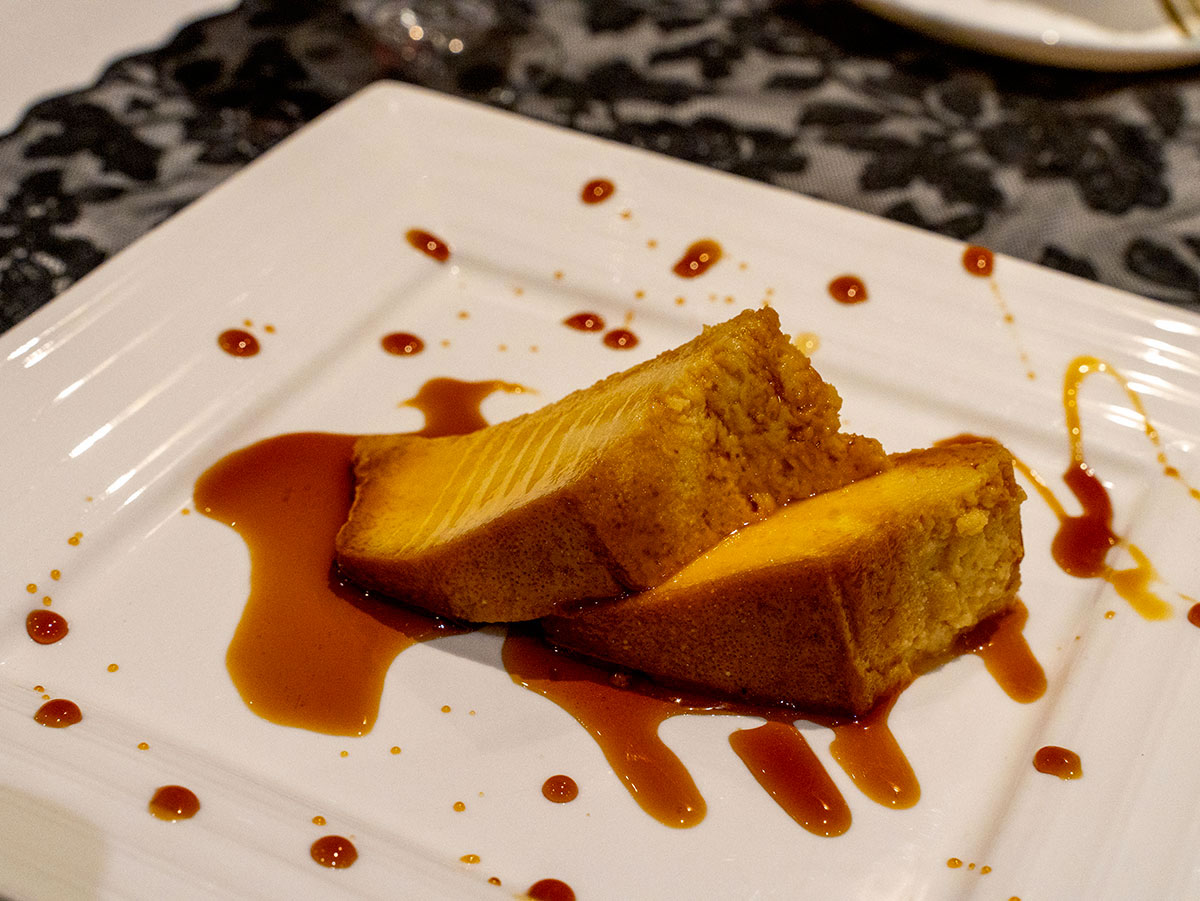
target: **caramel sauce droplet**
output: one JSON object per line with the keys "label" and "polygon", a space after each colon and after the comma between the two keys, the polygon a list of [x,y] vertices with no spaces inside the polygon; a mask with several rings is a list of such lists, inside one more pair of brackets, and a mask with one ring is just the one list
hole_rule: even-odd
{"label": "caramel sauce droplet", "polygon": [[583,188],[581,194],[582,202],[589,205],[601,203],[610,198],[615,192],[615,185],[609,180],[600,178],[589,181]]}
{"label": "caramel sauce droplet", "polygon": [[1081,761],[1078,754],[1065,748],[1051,745],[1040,748],[1035,754],[1033,759],[1034,767],[1040,772],[1056,776],[1064,780],[1077,779],[1083,776]]}
{"label": "caramel sauce droplet", "polygon": [[381,339],[381,346],[389,354],[401,356],[410,356],[420,353],[425,347],[424,341],[416,335],[403,332],[394,332],[386,335]]}
{"label": "caramel sauce droplet", "polygon": [[67,620],[58,613],[43,608],[31,611],[26,618],[26,627],[27,633],[31,639],[39,644],[46,645],[58,642],[68,634],[69,629]]}
{"label": "caramel sauce droplet", "polygon": [[72,701],[64,699],[51,699],[42,704],[34,715],[35,721],[44,726],[51,728],[65,728],[78,723],[82,720],[82,714],[79,707]]}
{"label": "caramel sauce droplet", "polygon": [[443,263],[447,261],[451,254],[449,246],[439,238],[426,231],[417,229],[411,229],[406,234],[406,239],[411,246],[433,259]]}
{"label": "caramel sauce droplet", "polygon": [[962,258],[963,267],[969,274],[981,277],[991,276],[994,270],[994,254],[988,248],[972,245],[965,249]]}
{"label": "caramel sauce droplet", "polygon": [[1200,627],[1200,603],[1196,603],[1190,607],[1187,614],[1187,618],[1190,623],[1195,626]]}
{"label": "caramel sauce droplet", "polygon": [[603,330],[605,327],[605,323],[602,317],[598,314],[587,312],[582,312],[573,315],[563,320],[563,324],[570,328],[581,331],[590,332]]}
{"label": "caramel sauce droplet", "polygon": [[149,802],[148,806],[149,812],[159,819],[169,821],[175,821],[192,818],[200,810],[200,803],[196,795],[190,790],[185,787],[177,785],[169,785],[158,788]]}
{"label": "caramel sauce droplet", "polygon": [[952,857],[947,860],[947,867],[954,869],[961,868],[964,862],[960,859],[955,857]]}
{"label": "caramel sauce droplet", "polygon": [[673,272],[677,275],[684,278],[694,278],[704,274],[722,258],[722,249],[719,243],[710,239],[702,239],[689,246],[673,267]]}
{"label": "caramel sauce droplet", "polygon": [[542,794],[549,800],[556,803],[567,803],[576,799],[579,791],[577,783],[569,776],[559,774],[548,778],[542,786]]}
{"label": "caramel sauce droplet", "polygon": [[988,671],[1009,697],[1020,703],[1030,703],[1044,696],[1047,685],[1044,669],[1033,654],[1022,632],[1028,617],[1028,610],[1019,600],[1012,610],[986,619],[959,637],[956,642],[960,652],[973,653],[982,659]]}
{"label": "caramel sauce droplet", "polygon": [[868,293],[865,285],[861,279],[852,275],[843,275],[832,280],[828,285],[827,289],[831,297],[840,303],[850,305],[861,303],[868,299]]}
{"label": "caramel sauce droplet", "polygon": [[342,869],[350,867],[357,859],[358,853],[352,842],[346,838],[336,835],[329,835],[320,838],[313,842],[310,849],[311,858],[322,866],[335,869]]}
{"label": "caramel sauce droplet", "polygon": [[844,834],[851,826],[851,813],[843,797],[799,730],[791,723],[771,721],[752,729],[739,729],[729,736],[730,745],[762,787],[796,823],[813,834],[830,837]]}
{"label": "caramel sauce droplet", "polygon": [[576,896],[572,888],[566,883],[558,879],[546,878],[535,882],[526,892],[527,897],[536,901],[575,901]]}
{"label": "caramel sauce droplet", "polygon": [[218,345],[225,352],[236,357],[247,357],[255,355],[260,351],[260,345],[257,339],[250,333],[240,329],[230,329],[221,333],[218,337]]}
{"label": "caramel sauce droplet", "polygon": [[521,393],[526,390],[522,385],[493,380],[473,382],[466,382],[451,378],[434,378],[424,383],[415,397],[404,401],[401,405],[418,409],[425,416],[425,426],[414,434],[429,437],[466,434],[485,427],[487,423],[479,407],[486,398],[499,391],[510,393]]}
{"label": "caramel sauce droplet", "polygon": [[633,349],[640,341],[634,333],[626,329],[612,329],[604,335],[603,342],[606,346],[616,349]]}

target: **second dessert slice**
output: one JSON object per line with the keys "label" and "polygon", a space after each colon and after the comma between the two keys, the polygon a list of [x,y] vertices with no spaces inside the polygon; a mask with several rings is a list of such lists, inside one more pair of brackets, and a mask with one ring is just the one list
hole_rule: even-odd
{"label": "second dessert slice", "polygon": [[788,501],[830,489],[879,470],[887,462],[878,442],[839,431],[839,396],[779,329],[777,313],[769,309],[745,312],[685,344],[535,412],[465,436],[426,438],[406,434],[360,438],[354,453],[356,492],[352,510],[336,541],[339,566],[358,582],[441,614],[472,621],[516,621],[543,617],[563,602],[612,596],[657,585],[733,530],[761,518]]}
{"label": "second dessert slice", "polygon": [[767,520],[739,530],[657,589],[545,620],[545,630],[552,643],[677,684],[695,686],[739,699],[858,714],[914,677],[920,668],[950,651],[956,636],[985,618],[1015,606],[1023,549],[1019,505],[1025,495],[1014,480],[1011,455],[995,443],[974,443],[898,454],[891,469],[847,487],[794,503]]}

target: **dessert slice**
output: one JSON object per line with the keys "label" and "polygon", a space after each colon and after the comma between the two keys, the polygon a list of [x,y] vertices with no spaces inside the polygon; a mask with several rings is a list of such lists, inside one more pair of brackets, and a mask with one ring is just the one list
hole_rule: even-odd
{"label": "dessert slice", "polygon": [[915,677],[920,667],[949,652],[958,633],[1014,604],[1023,553],[1019,509],[1024,493],[1014,480],[1011,456],[997,443],[974,443],[916,451],[893,457],[891,469],[838,490],[793,503],[770,518],[734,533],[659,588],[544,621],[550,642],[595,658],[640,670],[662,680],[748,700],[788,703],[808,709],[864,713],[885,693]]}
{"label": "dessert slice", "polygon": [[337,537],[337,562],[353,580],[444,615],[472,621],[514,621],[542,617],[564,601],[608,597],[658,584],[735,529],[761,518],[788,501],[839,486],[880,469],[887,461],[877,441],[839,432],[839,397],[780,330],[776,313],[769,309],[745,312],[683,345],[535,412],[464,436],[429,438],[408,435],[364,437],[355,444],[356,493],[350,516]]}

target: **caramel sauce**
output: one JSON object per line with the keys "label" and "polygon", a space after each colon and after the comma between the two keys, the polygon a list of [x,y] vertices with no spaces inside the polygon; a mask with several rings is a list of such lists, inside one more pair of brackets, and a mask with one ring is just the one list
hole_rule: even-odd
{"label": "caramel sauce", "polygon": [[571,777],[559,774],[548,778],[542,786],[542,793],[545,798],[556,803],[567,803],[576,799],[579,791],[577,783]]}
{"label": "caramel sauce", "polygon": [[[227,455],[198,478],[194,491],[195,508],[237,530],[251,551],[251,592],[226,655],[227,668],[243,700],[254,712],[270,721],[330,734],[363,735],[373,727],[387,670],[398,654],[415,643],[465,631],[461,626],[377,597],[339,579],[333,566],[335,534],[347,516],[352,496],[351,450],[356,436],[298,432],[269,439]],[[509,386],[493,381],[470,383],[441,378],[428,383],[410,403],[427,414],[423,435],[464,433],[485,424],[477,407],[490,393]]]}
{"label": "caramel sauce", "polygon": [[1033,759],[1034,767],[1040,772],[1056,776],[1061,779],[1066,780],[1082,778],[1083,772],[1079,754],[1065,748],[1050,745],[1040,748],[1035,754]]}
{"label": "caramel sauce", "polygon": [[439,238],[426,231],[411,228],[406,234],[406,239],[411,246],[433,259],[443,263],[447,261],[451,254],[449,246]]}
{"label": "caramel sauce", "polygon": [[31,611],[26,618],[26,631],[30,638],[37,643],[44,645],[56,643],[68,634],[69,629],[67,620],[59,614],[43,608]]}
{"label": "caramel sauce", "polygon": [[861,279],[853,275],[842,275],[829,282],[827,289],[831,297],[841,304],[851,305],[861,303],[868,299],[868,293],[865,285]]}
{"label": "caramel sauce", "polygon": [[603,338],[603,343],[610,348],[619,349],[633,349],[640,341],[634,333],[626,329],[618,328],[610,331],[605,334]]}
{"label": "caramel sauce", "polygon": [[920,798],[919,783],[906,758],[890,730],[887,720],[897,698],[898,692],[878,703],[871,711],[857,719],[833,724],[835,736],[830,745],[830,753],[864,795],[881,805],[902,809],[914,806]]}
{"label": "caramel sauce", "polygon": [[336,869],[342,869],[350,867],[357,860],[358,854],[357,850],[349,839],[336,835],[326,835],[313,842],[310,848],[310,854],[313,860],[325,867]]}
{"label": "caramel sauce", "polygon": [[185,787],[177,785],[169,785],[158,788],[149,802],[148,807],[149,812],[159,819],[169,821],[175,821],[192,818],[200,810],[200,803],[196,795],[190,790]]}
{"label": "caramel sauce", "polygon": [[79,707],[72,701],[64,699],[48,700],[41,705],[34,715],[35,721],[44,726],[51,728],[65,728],[78,723],[82,720],[82,714]]}
{"label": "caramel sauce", "polygon": [[816,835],[830,837],[844,834],[851,827],[851,812],[839,790],[800,732],[791,722],[769,721],[752,729],[739,729],[728,736],[731,746],[761,786],[798,825]]}
{"label": "caramel sauce", "polygon": [[603,202],[610,198],[615,192],[615,185],[608,179],[594,179],[584,186],[581,193],[582,202],[589,205]]}
{"label": "caramel sauce", "polygon": [[[1064,376],[1063,399],[1071,461],[1062,478],[1082,508],[1079,516],[1070,516],[1056,499],[1050,504],[1061,522],[1051,547],[1053,558],[1065,572],[1078,577],[1100,577],[1108,581],[1135,610],[1146,619],[1165,619],[1172,615],[1171,605],[1148,589],[1155,576],[1148,557],[1136,546],[1122,541],[1111,529],[1113,510],[1107,491],[1085,459],[1078,396],[1083,382],[1088,375],[1099,372],[1114,377],[1142,420],[1144,433],[1158,452],[1156,458],[1165,475],[1182,481],[1194,498],[1200,494],[1184,481],[1176,469],[1168,464],[1158,433],[1151,423],[1140,399],[1120,373],[1104,361],[1088,356],[1079,356],[1070,363]],[[1131,569],[1115,570],[1106,561],[1108,551],[1119,544],[1124,545],[1136,564]],[[1040,479],[1034,478],[1044,499],[1053,497]]]}
{"label": "caramel sauce", "polygon": [[563,320],[563,324],[573,329],[586,332],[601,331],[605,328],[605,323],[602,317],[598,314],[587,312],[580,312],[569,317]]}
{"label": "caramel sauce", "polygon": [[1012,610],[998,617],[991,617],[959,637],[957,643],[959,651],[973,653],[981,658],[992,677],[1010,698],[1021,703],[1030,703],[1044,696],[1047,685],[1044,669],[1037,660],[1024,637],[1023,630],[1028,617],[1028,609],[1019,600]]}
{"label": "caramel sauce", "polygon": [[990,276],[994,270],[994,254],[988,248],[972,245],[965,249],[962,258],[962,265],[969,274],[981,277]]}
{"label": "caramel sauce", "polygon": [[719,243],[710,239],[702,239],[691,244],[686,250],[683,255],[673,266],[673,272],[677,275],[684,278],[695,278],[705,273],[722,258],[722,249]]}
{"label": "caramel sauce", "polygon": [[1195,626],[1200,627],[1200,603],[1196,603],[1190,607],[1187,614],[1187,618],[1190,623]]}
{"label": "caramel sauce", "polygon": [[381,346],[387,353],[400,356],[408,356],[420,353],[425,347],[424,341],[416,335],[403,332],[394,332],[386,335],[381,339]]}
{"label": "caramel sauce", "polygon": [[218,345],[225,352],[236,357],[247,357],[255,355],[260,351],[260,345],[257,339],[250,333],[240,329],[230,329],[221,333],[218,337]]}
{"label": "caramel sauce", "polygon": [[533,901],[575,901],[576,896],[571,887],[566,883],[557,879],[547,878],[536,882],[527,889],[526,896]]}
{"label": "caramel sauce", "polygon": [[598,743],[611,768],[643,810],[659,821],[674,828],[689,828],[705,817],[706,805],[688,771],[673,752],[658,738],[659,725],[671,716],[690,711],[683,703],[625,690],[611,683],[609,672],[554,651],[536,637],[510,629],[502,649],[504,664],[514,682],[551,700],[571,714]]}
{"label": "caramel sauce", "polygon": [[414,407],[424,415],[425,426],[414,434],[429,437],[467,434],[485,427],[487,423],[479,407],[486,398],[499,391],[521,394],[528,389],[518,384],[494,380],[466,382],[451,378],[434,378],[424,383],[415,396],[402,402],[402,406]]}

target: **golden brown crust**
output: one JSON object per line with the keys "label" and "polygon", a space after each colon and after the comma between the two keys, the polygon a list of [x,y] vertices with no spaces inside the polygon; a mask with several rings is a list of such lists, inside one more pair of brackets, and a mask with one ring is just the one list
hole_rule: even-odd
{"label": "golden brown crust", "polygon": [[997,444],[972,444],[918,451],[897,456],[890,471],[795,505],[767,522],[748,526],[659,588],[544,621],[546,635],[555,644],[674,683],[697,686],[736,698],[793,704],[805,708],[863,713],[884,693],[912,679],[922,664],[947,652],[960,632],[1015,603],[1022,549],[1019,505],[1024,496],[1013,476],[1011,457]]}
{"label": "golden brown crust", "polygon": [[839,432],[839,397],[779,330],[777,314],[771,309],[747,311],[680,347],[531,414],[469,435],[430,439],[411,436],[377,436],[361,439],[355,450],[356,499],[337,541],[338,562],[354,580],[448,616],[475,621],[512,621],[542,617],[562,602],[605,597],[658,584],[735,528],[762,517],[787,500],[836,487],[881,468],[886,462],[878,442]]}

